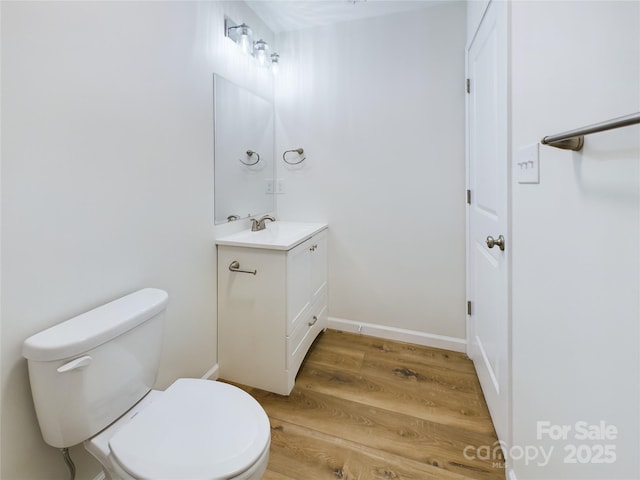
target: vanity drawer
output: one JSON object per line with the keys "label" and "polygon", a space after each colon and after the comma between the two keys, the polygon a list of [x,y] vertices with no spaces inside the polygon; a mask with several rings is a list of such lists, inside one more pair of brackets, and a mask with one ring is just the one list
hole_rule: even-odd
{"label": "vanity drawer", "polygon": [[287,254],[287,335],[292,335],[301,324],[305,324],[309,311],[322,297],[326,297],[327,283],[327,233],[325,229],[313,236],[291,250]]}
{"label": "vanity drawer", "polygon": [[299,324],[291,336],[287,337],[287,369],[290,375],[295,376],[309,348],[321,330],[325,329],[328,321],[327,316],[326,295],[322,295],[310,310],[304,321]]}

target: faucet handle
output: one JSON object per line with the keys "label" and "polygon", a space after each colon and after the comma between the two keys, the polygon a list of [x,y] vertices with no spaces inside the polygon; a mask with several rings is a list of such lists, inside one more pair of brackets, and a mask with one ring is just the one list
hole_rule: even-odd
{"label": "faucet handle", "polygon": [[263,217],[258,220],[254,218],[251,219],[252,223],[252,226],[251,231],[258,231],[262,230],[266,228],[265,223],[266,220],[274,221],[276,220],[273,216],[269,215],[264,215]]}

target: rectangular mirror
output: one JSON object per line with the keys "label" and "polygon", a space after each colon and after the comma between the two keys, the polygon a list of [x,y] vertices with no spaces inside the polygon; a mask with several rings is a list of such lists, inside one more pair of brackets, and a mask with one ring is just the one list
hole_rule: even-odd
{"label": "rectangular mirror", "polygon": [[219,224],[238,219],[274,211],[273,181],[274,177],[274,110],[271,102],[217,75],[214,75],[214,153],[215,223]]}

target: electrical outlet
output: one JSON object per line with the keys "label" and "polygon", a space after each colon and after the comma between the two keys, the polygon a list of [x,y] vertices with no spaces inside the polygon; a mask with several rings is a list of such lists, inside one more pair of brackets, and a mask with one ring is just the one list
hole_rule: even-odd
{"label": "electrical outlet", "polygon": [[265,182],[266,188],[265,193],[268,194],[273,194],[274,192],[274,183],[273,179],[266,179]]}
{"label": "electrical outlet", "polygon": [[276,182],[276,193],[279,194],[284,194],[285,192],[285,184],[284,179],[277,179]]}
{"label": "electrical outlet", "polygon": [[519,149],[516,160],[514,167],[515,175],[519,184],[540,184],[539,167],[539,144],[536,143]]}

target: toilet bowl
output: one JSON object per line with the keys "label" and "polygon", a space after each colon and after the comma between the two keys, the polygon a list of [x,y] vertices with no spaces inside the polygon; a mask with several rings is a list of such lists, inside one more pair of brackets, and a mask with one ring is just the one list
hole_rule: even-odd
{"label": "toilet bowl", "polygon": [[154,389],[116,422],[84,443],[85,448],[102,464],[108,479],[129,480],[153,479],[260,480],[266,469],[269,457],[270,435],[269,420],[260,405],[247,393],[235,387],[216,381],[189,379],[179,379],[163,392]]}
{"label": "toilet bowl", "polygon": [[23,355],[28,361],[30,383],[38,421],[44,440],[51,446],[64,449],[80,443],[101,463],[106,480],[259,480],[266,469],[269,457],[270,427],[267,415],[255,399],[239,388],[220,382],[201,379],[178,379],[164,391],[152,390],[157,377],[168,294],[162,290],[147,287],[29,337],[23,344]]}

